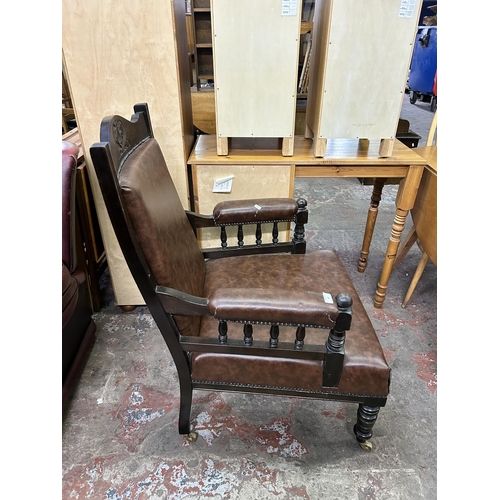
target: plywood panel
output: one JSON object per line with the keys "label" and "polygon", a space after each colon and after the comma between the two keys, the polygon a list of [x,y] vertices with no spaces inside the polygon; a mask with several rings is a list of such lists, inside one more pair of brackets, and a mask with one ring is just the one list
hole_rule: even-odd
{"label": "plywood panel", "polygon": [[315,21],[331,24],[324,27],[321,40],[316,37],[313,58],[317,59],[314,74],[310,77],[315,80],[313,88],[316,102],[314,116],[309,115],[308,123],[318,138],[391,138],[395,137],[419,16],[421,0],[415,0],[412,17],[404,17],[400,15],[402,5],[409,3],[398,0],[330,0],[316,3]]}
{"label": "plywood panel", "polygon": [[306,125],[305,136],[311,138],[312,134],[319,130],[319,123],[321,114],[324,80],[328,54],[328,44],[323,42],[329,39],[330,35],[332,2],[328,0],[317,0],[314,9],[315,15],[314,26],[312,34],[312,44],[310,66],[310,78],[309,82],[306,112]]}
{"label": "plywood panel", "polygon": [[186,167],[186,161],[193,143],[193,134],[184,0],[149,0],[145,3],[132,0],[120,0],[113,2],[103,2],[99,0],[86,0],[76,1],[64,0],[62,4],[62,33],[63,59],[70,87],[86,161],[88,165],[92,188],[107,255],[117,305],[135,305],[144,303],[125,262],[107,214],[89,153],[92,144],[99,141],[99,127],[103,116],[118,114],[130,118],[135,103],[148,102],[154,132],[168,164],[173,179],[185,208],[189,207]]}
{"label": "plywood panel", "polygon": [[[196,211],[203,214],[210,215],[217,203],[227,200],[281,197],[293,197],[293,167],[289,165],[197,165],[192,167],[195,187]],[[203,229],[199,236],[200,243],[203,248],[209,248],[220,247],[220,228]],[[230,175],[234,175],[231,193],[212,193],[214,179],[226,177]],[[262,239],[264,243],[272,242],[272,225],[262,225]],[[237,245],[236,227],[227,227],[228,245]],[[287,223],[279,223],[280,230],[279,237],[280,241],[287,241],[289,236]],[[254,234],[249,232],[256,229],[252,226],[248,226],[250,229],[245,232],[245,243],[250,244],[255,244]]]}
{"label": "plywood panel", "polygon": [[[215,102],[215,98],[213,89],[206,89],[198,90],[196,86],[191,86],[191,92],[193,119],[193,125],[206,134],[216,134]],[[306,118],[306,100],[299,99],[296,104],[295,125],[295,135],[303,135],[304,133]]]}
{"label": "plywood panel", "polygon": [[212,27],[214,58],[214,73],[216,92],[217,132],[220,137],[292,137],[294,132],[295,106],[297,86],[301,12],[301,2],[297,2],[298,6],[295,15],[282,15],[282,0],[212,0]]}

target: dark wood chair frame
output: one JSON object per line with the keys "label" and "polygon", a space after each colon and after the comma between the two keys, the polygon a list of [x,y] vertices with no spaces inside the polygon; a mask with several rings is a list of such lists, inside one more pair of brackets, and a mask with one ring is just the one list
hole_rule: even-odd
{"label": "dark wood chair frame", "polygon": [[[359,404],[354,432],[357,442],[368,452],[371,448],[370,437],[381,406],[385,406],[387,397],[364,395],[308,392],[303,390],[253,387],[247,385],[240,387],[218,383],[193,383],[191,375],[189,353],[200,351],[226,354],[322,360],[324,368],[323,386],[337,387],[342,371],[345,336],[351,324],[352,301],[348,293],[340,293],[334,299],[338,310],[335,327],[330,329],[325,345],[309,345],[303,341],[306,333],[304,325],[296,322],[297,330],[295,342],[278,342],[279,328],[278,324],[271,324],[269,342],[252,339],[252,324],[270,324],[257,318],[240,320],[219,318],[219,338],[211,339],[181,335],[172,315],[213,315],[207,298],[193,296],[171,288],[159,286],[149,268],[134,231],[121,191],[118,178],[121,167],[136,145],[154,137],[147,104],[134,105],[134,114],[129,121],[118,115],[105,117],[101,123],[100,142],[93,145],[90,151],[108,213],[121,248],[132,275],[170,351],[178,373],[180,390],[179,432],[193,442],[197,436],[190,428],[190,417],[193,389],[202,389],[215,391],[252,392],[353,402]],[[257,224],[255,245],[243,244],[243,227],[249,222],[234,219],[229,225],[238,225],[238,247],[228,247],[225,234],[225,226],[221,226],[221,248],[201,250],[205,259],[223,258],[238,255],[285,252],[296,253],[306,253],[304,225],[308,220],[307,201],[298,199],[296,213],[287,221],[296,224],[291,242],[278,242],[277,223],[284,220],[267,220],[274,224],[272,243],[261,243],[261,223]],[[202,215],[186,210],[186,215],[195,233],[197,229],[220,226],[212,215]],[[243,339],[227,338],[227,321],[243,322]]]}

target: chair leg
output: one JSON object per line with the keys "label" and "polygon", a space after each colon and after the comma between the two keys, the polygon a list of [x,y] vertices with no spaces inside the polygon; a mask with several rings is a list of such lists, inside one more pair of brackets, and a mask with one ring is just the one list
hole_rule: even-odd
{"label": "chair leg", "polygon": [[424,252],[420,260],[412,280],[409,287],[406,295],[402,304],[402,307],[405,308],[410,299],[421,276],[429,260],[429,256]]}
{"label": "chair leg", "polygon": [[190,431],[190,418],[192,402],[192,389],[190,381],[184,383],[180,380],[180,399],[179,422],[178,426],[179,430],[179,434],[184,435],[185,439],[190,442],[196,441],[198,434],[194,431]]}
{"label": "chair leg", "polygon": [[363,404],[359,404],[357,415],[357,421],[354,427],[354,431],[357,440],[361,448],[365,451],[371,451],[373,445],[368,441],[372,436],[372,430],[378,416],[381,407],[371,407]]}

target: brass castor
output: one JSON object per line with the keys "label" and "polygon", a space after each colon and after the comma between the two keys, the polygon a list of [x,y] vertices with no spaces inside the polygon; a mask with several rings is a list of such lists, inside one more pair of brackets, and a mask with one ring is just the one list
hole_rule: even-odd
{"label": "brass castor", "polygon": [[198,437],[198,433],[194,431],[192,431],[188,434],[184,435],[184,439],[189,442],[191,442],[191,443],[196,441]]}
{"label": "brass castor", "polygon": [[372,443],[368,441],[363,441],[365,442],[360,442],[358,443],[361,448],[365,451],[367,452],[371,452],[372,448]]}
{"label": "brass castor", "polygon": [[136,309],[137,306],[133,305],[123,305],[125,306],[120,306],[123,311],[126,312],[130,312]]}

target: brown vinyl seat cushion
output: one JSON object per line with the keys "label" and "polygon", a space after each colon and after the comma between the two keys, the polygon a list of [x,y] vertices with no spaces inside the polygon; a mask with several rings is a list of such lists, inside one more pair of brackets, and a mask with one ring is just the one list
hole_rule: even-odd
{"label": "brown vinyl seat cushion", "polygon": [[[314,361],[278,358],[204,353],[192,353],[192,382],[212,382],[239,386],[260,386],[281,389],[291,389],[308,392],[383,396],[388,396],[390,371],[376,333],[354,288],[343,265],[334,251],[321,250],[300,255],[294,254],[254,255],[207,260],[204,294],[206,298],[217,288],[261,288],[281,290],[305,290],[330,293],[333,297],[340,292],[348,292],[353,300],[353,312],[351,329],[346,333],[344,366],[339,388],[328,388],[321,385],[323,369],[321,361]],[[199,336],[213,338],[218,337],[218,321],[210,316],[203,316]],[[306,328],[305,342],[324,346],[330,330]],[[243,338],[243,325],[236,323],[228,323],[228,337],[234,339]],[[296,327],[280,327],[279,340],[294,342]],[[269,326],[254,325],[254,339],[269,340]]]}

